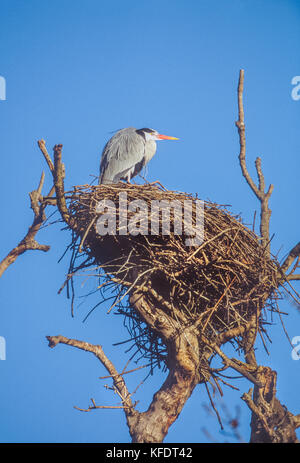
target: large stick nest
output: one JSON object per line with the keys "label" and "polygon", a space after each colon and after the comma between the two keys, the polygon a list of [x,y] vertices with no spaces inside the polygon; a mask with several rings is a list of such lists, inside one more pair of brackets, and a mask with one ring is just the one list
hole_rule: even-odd
{"label": "large stick nest", "polygon": [[[150,303],[161,308],[184,327],[196,323],[199,330],[209,339],[214,340],[219,334],[234,328],[245,326],[252,316],[256,313],[258,325],[262,326],[266,317],[263,308],[272,310],[272,300],[277,298],[277,265],[275,260],[270,259],[261,244],[259,238],[236,217],[223,207],[209,202],[204,202],[204,242],[199,246],[186,246],[187,236],[174,234],[174,220],[182,220],[181,216],[176,218],[177,210],[171,216],[171,231],[169,235],[162,235],[160,216],[160,229],[158,235],[130,234],[120,234],[119,221],[119,193],[126,193],[128,206],[133,200],[142,200],[147,204],[148,210],[140,224],[141,230],[150,229],[152,200],[180,201],[191,200],[195,206],[196,198],[184,193],[168,191],[153,185],[119,185],[83,186],[76,187],[68,195],[69,201],[68,205],[73,231],[73,256],[69,276],[73,275],[77,270],[97,265],[100,273],[105,274],[105,284],[113,285],[117,292],[115,306],[121,303],[122,298],[138,288],[144,292]],[[132,307],[119,307],[119,311],[127,317],[129,329],[137,347],[146,356],[161,358],[163,350],[158,336],[146,326]],[[117,211],[116,234],[102,236],[98,233],[96,225],[99,214],[96,209],[99,202],[104,200],[111,200],[116,207],[108,207],[106,216],[113,217]],[[128,220],[135,216],[135,212],[128,212]],[[81,256],[80,262],[76,257]]]}

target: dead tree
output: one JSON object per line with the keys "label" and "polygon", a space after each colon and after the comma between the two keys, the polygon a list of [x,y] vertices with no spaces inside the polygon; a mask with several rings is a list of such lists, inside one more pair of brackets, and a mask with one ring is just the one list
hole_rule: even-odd
{"label": "dead tree", "polygon": [[[113,382],[113,388],[120,398],[120,406],[110,408],[123,408],[133,442],[162,442],[172,424],[177,418],[196,385],[204,383],[213,407],[219,417],[208,388],[208,383],[221,390],[223,372],[230,367],[250,381],[253,387],[241,397],[251,409],[251,442],[298,442],[295,431],[300,425],[300,415],[293,415],[276,397],[276,372],[266,366],[257,365],[254,347],[258,335],[263,339],[267,335],[266,326],[269,313],[279,313],[278,300],[282,291],[288,291],[298,301],[299,295],[292,289],[291,280],[300,280],[300,275],[296,273],[300,255],[300,242],[293,248],[281,266],[271,253],[269,229],[271,214],[269,200],[273,190],[272,184],[266,190],[260,157],[255,162],[258,180],[256,185],[246,167],[246,146],[243,101],[244,72],[241,70],[238,88],[239,119],[236,123],[239,134],[240,147],[239,160],[243,176],[260,202],[260,237],[222,206],[204,201],[204,239],[201,244],[185,246],[186,235],[175,233],[177,223],[185,224],[181,209],[187,200],[192,204],[191,214],[194,228],[196,224],[195,214],[197,199],[188,194],[169,191],[152,184],[138,185],[123,184],[94,186],[83,185],[66,192],[64,186],[65,170],[62,161],[62,145],[54,146],[54,163],[50,158],[43,140],[38,143],[53,177],[53,189],[46,198],[41,195],[43,176],[36,192],[31,194],[34,222],[27,235],[1,264],[2,272],[26,249],[48,250],[47,246],[37,245],[34,236],[45,219],[44,210],[48,204],[56,204],[62,220],[71,232],[72,259],[64,287],[70,283],[78,271],[93,269],[102,280],[101,287],[112,288],[118,292],[112,307],[124,316],[137,351],[148,360],[151,368],[162,366],[168,370],[168,375],[146,411],[139,412],[124,379],[129,370],[118,372],[101,347],[60,335],[47,337],[51,348],[61,343],[93,353],[106,369]],[[170,216],[170,234],[163,234],[162,215],[158,222],[158,234],[148,234],[154,212],[150,209],[153,202],[165,201],[178,205]],[[138,224],[139,234],[130,234],[124,227],[121,214],[120,194],[127,206],[137,200],[146,205],[146,212],[139,209]],[[115,229],[114,234],[100,235],[97,226],[98,219],[104,215],[108,221],[112,218]],[[222,348],[229,341],[236,350],[244,353],[244,361],[226,356]],[[93,399],[91,406],[80,410],[87,411],[106,407],[96,404]],[[213,368],[213,362],[218,357],[222,362],[222,366]],[[136,211],[129,208],[128,220],[134,219]],[[105,201],[105,211],[99,212],[99,203]]]}

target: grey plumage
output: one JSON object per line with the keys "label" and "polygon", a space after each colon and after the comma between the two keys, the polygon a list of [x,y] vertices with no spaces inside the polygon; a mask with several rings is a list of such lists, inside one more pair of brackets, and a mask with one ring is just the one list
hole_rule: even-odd
{"label": "grey plumage", "polygon": [[[144,166],[154,155],[156,151],[156,145],[155,141],[151,140],[146,141],[144,137],[133,127],[129,127],[118,131],[107,143],[104,148],[102,155],[100,167],[100,174],[99,183],[118,183],[121,179],[130,180],[141,171]],[[147,152],[147,156],[145,156],[145,152]]]}
{"label": "grey plumage", "polygon": [[152,158],[155,154],[156,150],[156,140],[165,139],[177,139],[163,135],[152,129],[147,128],[137,129],[133,127],[129,127],[120,130],[108,141],[103,150],[101,159],[100,168],[99,184],[106,184],[117,183],[121,180],[125,180],[129,181],[141,171]]}

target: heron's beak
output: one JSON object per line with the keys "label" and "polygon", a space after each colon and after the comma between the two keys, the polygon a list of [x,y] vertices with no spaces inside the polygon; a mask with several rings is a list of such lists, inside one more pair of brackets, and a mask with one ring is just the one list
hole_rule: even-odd
{"label": "heron's beak", "polygon": [[179,140],[179,138],[169,136],[160,134],[158,134],[157,137],[158,139],[165,140]]}

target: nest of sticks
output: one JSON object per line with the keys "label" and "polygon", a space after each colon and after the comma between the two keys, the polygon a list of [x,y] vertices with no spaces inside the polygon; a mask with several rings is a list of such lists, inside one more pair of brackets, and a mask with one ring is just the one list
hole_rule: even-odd
{"label": "nest of sticks", "polygon": [[[257,318],[257,325],[261,332],[265,332],[264,326],[268,319],[267,312],[273,310],[274,301],[279,297],[277,290],[278,269],[276,260],[269,258],[257,235],[242,223],[240,218],[230,213],[225,207],[209,202],[204,202],[204,228],[203,243],[187,243],[186,219],[179,209],[171,209],[169,234],[163,227],[163,214],[159,213],[159,223],[155,233],[151,234],[153,214],[153,201],[175,201],[183,206],[187,200],[192,206],[192,225],[197,226],[196,208],[197,198],[185,193],[169,191],[155,185],[120,184],[116,185],[76,186],[67,196],[73,236],[71,246],[73,252],[68,277],[68,283],[79,270],[92,269],[102,278],[98,289],[109,289],[109,296],[115,298],[111,307],[124,316],[124,320],[135,346],[141,357],[150,359],[152,365],[159,365],[166,360],[166,349],[158,334],[149,328],[129,304],[127,297],[138,288],[143,291],[150,304],[157,304],[171,317],[184,327],[196,324],[198,331],[213,342],[220,334],[246,325],[254,314]],[[127,210],[127,224],[133,221],[135,232],[126,230],[120,211],[120,193]],[[98,218],[114,230],[112,234],[99,233]],[[183,222],[182,234],[175,232],[179,222]],[[103,206],[105,200],[105,208],[99,208],[99,203]],[[239,342],[238,337],[231,340]]]}

